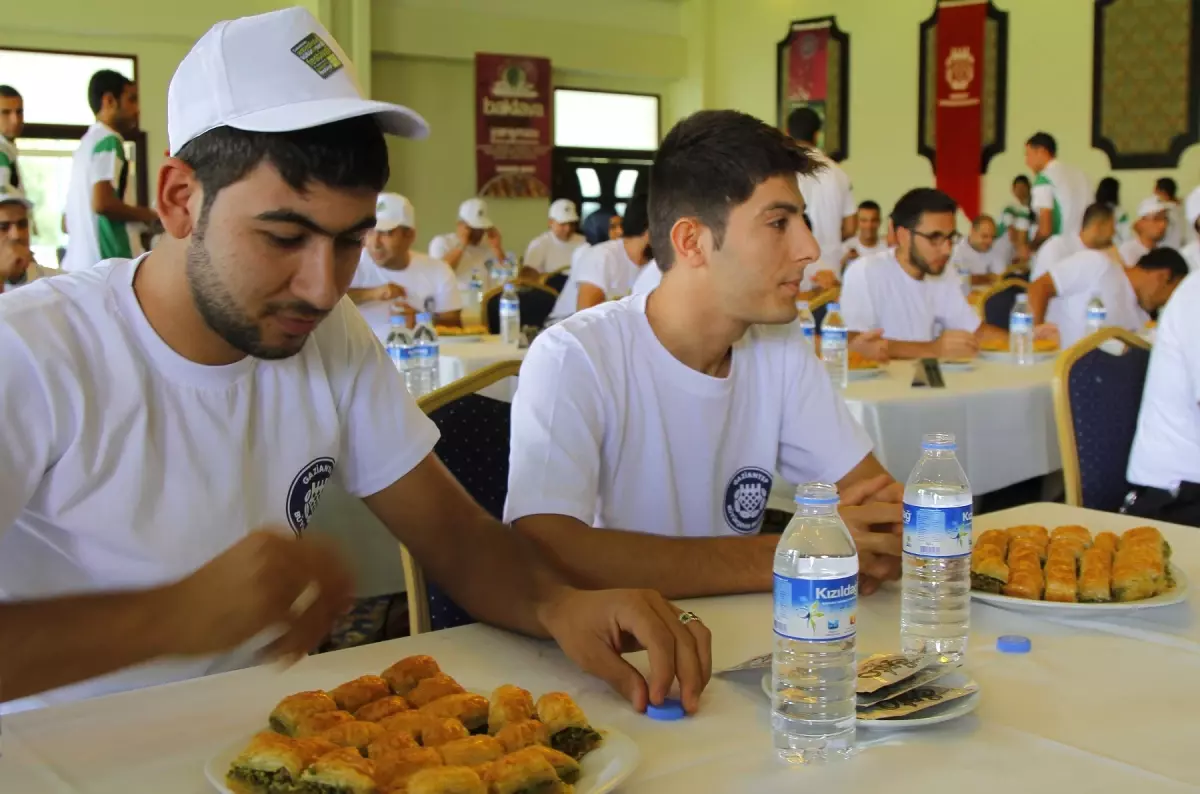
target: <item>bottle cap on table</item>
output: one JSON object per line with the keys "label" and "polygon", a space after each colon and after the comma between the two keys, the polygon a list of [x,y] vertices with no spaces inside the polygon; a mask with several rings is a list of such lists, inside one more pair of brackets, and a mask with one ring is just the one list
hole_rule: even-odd
{"label": "bottle cap on table", "polygon": [[996,644],[997,650],[1003,653],[1018,654],[1030,653],[1031,649],[1031,642],[1028,637],[1017,635],[1005,635],[999,637]]}
{"label": "bottle cap on table", "polygon": [[646,715],[652,719],[660,721],[674,721],[682,719],[686,716],[684,709],[680,701],[671,699],[665,699],[662,704],[657,706],[650,704],[647,706]]}

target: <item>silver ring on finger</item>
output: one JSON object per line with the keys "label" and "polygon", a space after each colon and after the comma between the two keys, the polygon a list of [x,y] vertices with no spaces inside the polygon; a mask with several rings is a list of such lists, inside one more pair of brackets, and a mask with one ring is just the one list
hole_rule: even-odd
{"label": "silver ring on finger", "polygon": [[679,623],[686,625],[693,622],[702,622],[700,618],[693,612],[689,611],[683,611],[678,616]]}

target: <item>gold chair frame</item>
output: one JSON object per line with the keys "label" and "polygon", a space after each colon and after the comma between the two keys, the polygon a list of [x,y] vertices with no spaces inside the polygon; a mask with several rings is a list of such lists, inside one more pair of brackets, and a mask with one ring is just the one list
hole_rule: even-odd
{"label": "gold chair frame", "polygon": [[975,307],[980,319],[985,319],[986,315],[985,308],[988,301],[997,294],[1012,287],[1024,287],[1027,291],[1031,283],[1023,279],[1017,278],[1003,278],[990,286],[982,292],[978,301]]}

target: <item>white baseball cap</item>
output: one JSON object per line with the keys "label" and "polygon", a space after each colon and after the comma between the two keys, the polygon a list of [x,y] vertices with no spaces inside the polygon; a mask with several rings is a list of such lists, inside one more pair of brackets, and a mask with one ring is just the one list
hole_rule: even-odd
{"label": "white baseball cap", "polygon": [[0,185],[0,204],[15,203],[21,204],[28,209],[33,209],[33,203],[28,199],[20,188],[7,185]]}
{"label": "white baseball cap", "polygon": [[378,198],[376,209],[376,230],[386,232],[401,226],[412,229],[416,229],[415,218],[415,210],[410,200],[401,195],[393,193],[381,193]]}
{"label": "white baseball cap", "polygon": [[1186,199],[1185,210],[1189,227],[1194,228],[1198,219],[1200,221],[1200,187],[1192,191]]}
{"label": "white baseball cap", "polygon": [[488,214],[488,210],[485,200],[478,198],[472,198],[465,201],[460,205],[458,218],[474,229],[490,229],[495,225]]}
{"label": "white baseball cap", "polygon": [[1143,200],[1138,207],[1136,219],[1140,219],[1151,216],[1170,209],[1169,205],[1163,202],[1154,195]]}
{"label": "white baseball cap", "polygon": [[429,127],[420,115],[405,107],[363,98],[353,65],[333,37],[306,9],[295,7],[217,23],[198,40],[174,73],[168,89],[168,133],[170,154],[175,155],[188,142],[216,127],[227,126],[247,131],[280,132],[299,130],[372,114],[385,133],[412,138],[425,138]]}
{"label": "white baseball cap", "polygon": [[558,223],[571,223],[579,221],[579,216],[574,202],[568,199],[560,199],[553,202],[549,208],[549,218]]}

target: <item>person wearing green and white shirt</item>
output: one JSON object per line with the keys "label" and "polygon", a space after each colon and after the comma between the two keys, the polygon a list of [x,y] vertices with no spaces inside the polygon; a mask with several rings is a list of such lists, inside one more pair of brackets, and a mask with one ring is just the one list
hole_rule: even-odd
{"label": "person wearing green and white shirt", "polygon": [[1011,190],[1016,201],[1004,207],[998,218],[996,233],[996,248],[1006,257],[1008,262],[1026,262],[1030,259],[1029,244],[1036,232],[1033,213],[1030,207],[1031,193],[1031,185],[1028,177],[1022,174],[1014,178]]}
{"label": "person wearing green and white shirt", "polygon": [[22,134],[24,123],[23,97],[16,89],[8,85],[0,85],[0,186],[7,186],[20,189],[21,183],[17,162],[18,153],[15,141]]}
{"label": "person wearing green and white shirt", "polygon": [[1026,164],[1036,175],[1032,190],[1032,206],[1038,231],[1032,243],[1035,249],[1052,236],[1058,234],[1078,234],[1081,229],[1084,211],[1092,203],[1093,195],[1089,180],[1083,172],[1056,159],[1057,147],[1055,139],[1045,132],[1038,132],[1029,139],[1026,145]]}
{"label": "person wearing green and white shirt", "polygon": [[137,85],[124,76],[111,70],[100,70],[91,77],[88,89],[88,100],[97,120],[88,129],[74,155],[66,206],[66,230],[69,236],[67,251],[62,264],[65,271],[77,271],[92,267],[103,260],[116,257],[131,257],[135,253],[127,223],[155,224],[158,216],[153,209],[127,204],[125,198],[130,166],[124,148],[125,137],[138,129],[139,107]]}

